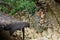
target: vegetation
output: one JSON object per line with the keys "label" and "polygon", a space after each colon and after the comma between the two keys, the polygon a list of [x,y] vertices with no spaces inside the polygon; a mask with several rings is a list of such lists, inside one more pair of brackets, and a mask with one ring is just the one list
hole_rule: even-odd
{"label": "vegetation", "polygon": [[10,16],[13,15],[18,11],[20,11],[25,10],[29,12],[29,14],[33,14],[35,11],[35,5],[34,0],[1,0],[1,2],[4,2],[8,4],[12,7],[9,12],[8,11],[6,6],[2,6],[2,10],[4,13],[9,13]]}

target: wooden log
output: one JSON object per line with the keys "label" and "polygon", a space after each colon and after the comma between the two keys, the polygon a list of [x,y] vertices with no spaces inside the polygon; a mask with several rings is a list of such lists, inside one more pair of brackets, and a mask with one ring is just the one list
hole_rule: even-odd
{"label": "wooden log", "polygon": [[[13,32],[15,32],[16,30],[22,30],[23,32],[24,33],[24,27],[29,27],[31,25],[28,23],[27,22],[22,22],[10,17],[10,16],[8,16],[7,14],[5,14],[0,11],[0,28],[1,29],[0,32],[2,32],[2,30],[6,30],[6,31],[9,31],[10,35],[9,37],[12,35]],[[23,34],[23,38],[24,38],[24,34]],[[5,35],[5,33],[3,35]],[[11,38],[8,38],[11,39]],[[6,33],[6,34],[8,34]],[[22,29],[23,29],[23,30]],[[7,36],[8,37],[8,36]],[[24,39],[23,40],[24,40]]]}
{"label": "wooden log", "polygon": [[6,14],[5,14],[0,11],[0,24],[4,24],[5,25],[13,23],[16,23],[21,22],[17,20],[12,18]]}

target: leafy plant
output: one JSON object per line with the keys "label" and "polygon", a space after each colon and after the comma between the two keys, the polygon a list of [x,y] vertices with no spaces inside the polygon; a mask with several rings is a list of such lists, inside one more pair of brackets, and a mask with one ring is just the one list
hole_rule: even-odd
{"label": "leafy plant", "polygon": [[[9,14],[10,16],[13,15],[18,11],[20,11],[25,10],[29,12],[29,14],[33,14],[35,11],[35,5],[34,0],[7,0],[3,1],[6,2],[12,6],[13,6],[13,7],[10,12]],[[4,11],[3,8],[2,10]]]}
{"label": "leafy plant", "polygon": [[7,8],[3,6],[1,7],[3,12],[6,13],[7,12]]}

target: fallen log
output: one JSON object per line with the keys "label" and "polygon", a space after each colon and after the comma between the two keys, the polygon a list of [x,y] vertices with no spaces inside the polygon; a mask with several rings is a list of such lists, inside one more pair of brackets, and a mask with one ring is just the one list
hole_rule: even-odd
{"label": "fallen log", "polygon": [[7,24],[16,23],[20,22],[21,21],[17,21],[17,20],[12,18],[6,14],[5,14],[0,11],[0,24],[7,25]]}
{"label": "fallen log", "polygon": [[14,31],[15,32],[17,30],[22,30],[23,34],[23,40],[24,40],[24,29],[25,27],[29,27],[30,26],[28,22],[22,22],[12,18],[6,14],[5,14],[0,11],[0,31],[4,30],[9,31],[10,35],[12,35]]}

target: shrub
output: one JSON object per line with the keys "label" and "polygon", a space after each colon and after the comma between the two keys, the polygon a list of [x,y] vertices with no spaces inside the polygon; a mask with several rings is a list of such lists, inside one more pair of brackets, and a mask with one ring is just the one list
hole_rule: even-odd
{"label": "shrub", "polygon": [[[18,11],[20,11],[25,10],[29,12],[29,14],[33,14],[35,11],[35,5],[34,0],[6,0],[3,2],[6,2],[13,7],[9,13],[9,15],[13,15]],[[5,12],[7,10],[1,9]],[[5,8],[6,8],[6,7],[5,6]]]}

